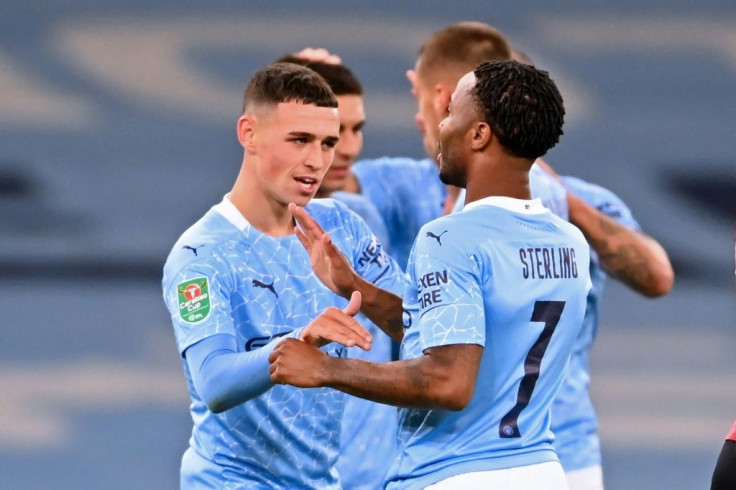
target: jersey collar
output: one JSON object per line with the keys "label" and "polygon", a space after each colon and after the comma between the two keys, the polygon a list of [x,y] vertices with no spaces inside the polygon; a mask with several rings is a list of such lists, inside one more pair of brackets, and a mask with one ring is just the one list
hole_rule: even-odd
{"label": "jersey collar", "polygon": [[245,218],[233,203],[229,200],[229,194],[226,194],[223,198],[222,202],[214,206],[214,209],[230,222],[232,224],[241,231],[245,229],[249,224]]}
{"label": "jersey collar", "polygon": [[503,196],[489,196],[465,205],[463,211],[465,211],[479,206],[490,205],[502,208],[511,211],[523,214],[541,214],[549,211],[542,205],[541,199],[524,200]]}

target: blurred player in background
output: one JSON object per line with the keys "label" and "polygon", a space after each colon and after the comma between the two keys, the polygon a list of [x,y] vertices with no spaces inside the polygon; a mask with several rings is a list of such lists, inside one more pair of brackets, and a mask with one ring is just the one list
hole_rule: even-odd
{"label": "blurred player in background", "polygon": [[[353,169],[362,191],[379,209],[391,235],[393,256],[401,266],[406,264],[411,246],[421,226],[431,220],[450,212],[454,207],[459,189],[442,184],[438,177],[437,157],[439,152],[437,142],[439,122],[446,117],[450,98],[460,77],[484,61],[511,58],[511,48],[501,32],[491,26],[477,22],[461,22],[447,27],[433,34],[420,48],[414,69],[407,72],[418,107],[415,121],[423,137],[423,144],[428,158],[421,160],[405,158],[383,158],[358,161]],[[533,167],[530,173],[531,194],[542,199],[544,205],[567,220],[566,198],[564,188],[540,169]]]}
{"label": "blurred player in background", "polygon": [[[325,175],[315,197],[331,197],[342,202],[363,218],[384,246],[385,251],[390,252],[388,233],[381,217],[373,204],[364,196],[358,193],[357,181],[350,168],[363,148],[363,127],[366,119],[364,106],[362,85],[352,71],[337,59],[326,59],[327,52],[305,50],[301,53],[284,56],[278,61],[295,63],[309,67],[323,77],[336,95],[340,121],[340,138],[335,148],[335,157],[331,166]],[[337,465],[342,487],[353,490],[380,488],[390,467],[394,462],[397,451],[396,437],[398,420],[396,408],[351,396],[346,397],[340,437],[341,445]],[[356,318],[373,336],[372,348],[367,351],[353,347],[350,357],[376,362],[391,361],[398,345],[360,313]],[[320,57],[325,61],[310,61],[310,57]]]}
{"label": "blurred player in background", "polygon": [[[488,61],[462,78],[452,96],[449,113],[440,126],[440,177],[444,183],[467,188],[469,206],[462,212],[440,218],[423,226],[412,249],[408,270],[412,282],[405,291],[405,330],[401,361],[379,364],[331,357],[304,343],[287,339],[270,354],[272,380],[304,387],[330,386],[362,397],[401,406],[401,450],[388,478],[388,488],[466,488],[567,489],[566,480],[551,444],[550,409],[583,317],[588,288],[588,245],[578,229],[550,213],[529,191],[529,172],[534,160],[556,144],[561,134],[564,111],[560,94],[545,72],[514,61]],[[319,248],[333,262],[328,275],[320,275],[326,283],[347,282],[337,289],[347,291],[352,282],[345,259],[330,249],[327,235],[314,223],[303,226],[314,238],[305,242],[314,258]],[[295,217],[301,222],[309,218],[303,210]]]}
{"label": "blurred player in background", "polygon": [[[337,100],[324,79],[308,68],[287,63],[277,63],[260,70],[248,84],[237,129],[238,139],[244,150],[240,172],[230,193],[179,238],[166,261],[163,280],[164,298],[171,315],[191,399],[190,411],[194,424],[190,445],[182,458],[181,488],[340,488],[336,464],[344,396],[328,389],[304,390],[271,385],[267,357],[285,336],[323,349],[332,356],[347,356],[345,345],[370,349],[371,335],[352,318],[360,310],[396,337],[401,336],[401,324],[380,323],[385,307],[401,308],[398,300],[367,280],[395,291],[403,288],[404,274],[386,254],[363,220],[334,199],[310,202],[331,162],[339,136]],[[313,272],[311,260],[301,243],[289,205],[293,202],[308,208],[318,222],[331,232],[333,242],[360,276],[362,295],[348,292],[349,302],[329,291]]]}

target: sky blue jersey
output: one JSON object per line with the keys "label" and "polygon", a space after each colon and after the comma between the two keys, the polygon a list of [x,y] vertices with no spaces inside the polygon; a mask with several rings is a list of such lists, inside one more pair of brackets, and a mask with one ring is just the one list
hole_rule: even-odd
{"label": "sky blue jersey", "polygon": [[[398,415],[395,407],[378,403],[352,396],[346,395],[341,431],[341,443],[337,463],[337,467],[343,488],[354,490],[371,490],[380,488],[390,467],[394,462],[397,449],[396,435],[398,422]],[[344,203],[357,214],[361,216],[381,242],[384,249],[390,253],[389,239],[387,229],[375,206],[364,195],[344,192],[334,192],[331,197]],[[393,341],[374,324],[360,313],[356,318],[374,337],[371,349],[367,352],[355,347],[350,349],[350,357],[363,359],[372,362],[387,362],[392,360]],[[395,290],[396,294],[401,295],[404,290]]]}
{"label": "sky blue jersey", "polygon": [[[601,464],[600,442],[597,433],[597,418],[588,391],[590,379],[588,357],[598,328],[599,304],[607,275],[601,267],[595,252],[591,248],[590,274],[592,282],[592,288],[587,297],[587,305],[581,331],[576,340],[567,376],[553,405],[552,414],[552,429],[555,435],[555,448],[565,471],[572,471]],[[621,199],[609,190],[574,177],[563,177],[562,181],[569,190],[587,203],[625,226],[639,230],[639,225],[632,215],[630,210]]]}
{"label": "sky blue jersey", "polygon": [[401,348],[402,359],[418,358],[428,348],[454,344],[476,344],[484,347],[474,395],[469,405],[460,411],[400,409],[400,454],[388,477],[388,488],[420,488],[457,474],[521,466],[556,460],[550,428],[550,408],[562,380],[574,341],[579,333],[589,287],[589,248],[581,232],[574,226],[552,214],[537,200],[528,201],[502,197],[490,197],[468,204],[463,211],[440,218],[422,227],[412,251],[407,272],[410,278],[404,297],[406,333]]}
{"label": "sky blue jersey", "polygon": [[383,158],[359,161],[352,168],[361,188],[361,192],[375,205],[387,226],[391,242],[391,254],[401,267],[406,266],[412,245],[421,226],[428,222],[441,216],[446,196],[446,187],[439,179],[439,170],[437,164],[430,159],[418,160],[407,158]]}
{"label": "sky blue jersey", "polygon": [[[345,307],[347,301],[328,290],[313,273],[308,254],[295,235],[272,238],[251,226],[227,197],[182,235],[173,248],[164,267],[163,287],[165,303],[170,311],[179,352],[210,336],[224,334],[235,336],[239,353],[259,349],[275,338],[307,325],[328,306]],[[340,488],[335,463],[339,447],[340,425],[345,395],[329,388],[305,390],[283,385],[274,385],[263,394],[218,414],[212,413],[202,401],[194,386],[188,366],[184,360],[184,369],[191,401],[190,410],[194,424],[190,445],[201,465],[209,466],[206,471],[186,466],[194,458],[183,458],[182,488]],[[394,290],[403,286],[404,274],[382,249],[380,244],[364,222],[344,205],[331,199],[313,200],[306,209],[331,236],[334,244],[344,253],[360,276],[386,289]],[[334,343],[322,348],[331,356],[346,356],[348,350]]]}
{"label": "sky blue jersey", "polygon": [[[544,206],[558,216],[565,220],[569,220],[569,215],[567,199],[567,192],[564,186],[540,167],[536,164],[531,167],[529,174],[529,179],[530,191],[533,198],[539,198]],[[457,212],[463,209],[466,193],[465,189],[461,189],[452,212]]]}

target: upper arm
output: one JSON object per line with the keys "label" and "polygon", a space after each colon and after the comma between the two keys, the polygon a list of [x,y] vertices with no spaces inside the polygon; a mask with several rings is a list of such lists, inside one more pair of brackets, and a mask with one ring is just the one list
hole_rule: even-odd
{"label": "upper arm", "polygon": [[454,344],[429,348],[424,351],[425,374],[431,381],[433,396],[438,400],[442,400],[445,408],[452,410],[459,410],[465,408],[473,398],[477,378],[484,348],[476,344]]}
{"label": "upper arm", "polygon": [[222,273],[220,269],[207,262],[189,264],[168,278],[164,286],[164,299],[172,320],[179,350],[182,355],[188,347],[212,335],[223,334],[236,335],[230,305],[231,286],[228,275]]}

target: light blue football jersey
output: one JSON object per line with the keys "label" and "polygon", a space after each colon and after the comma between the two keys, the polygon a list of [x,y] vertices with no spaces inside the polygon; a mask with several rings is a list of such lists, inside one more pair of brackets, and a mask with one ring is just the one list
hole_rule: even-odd
{"label": "light blue football jersey", "polygon": [[[313,273],[308,255],[296,236],[270,237],[251,226],[226,197],[181,236],[173,248],[164,268],[163,288],[165,301],[170,312],[180,353],[204,338],[218,334],[228,334],[236,338],[239,351],[258,349],[273,339],[307,325],[328,306],[344,307],[347,301],[328,290]],[[346,395],[328,388],[306,390],[277,384],[263,394],[219,414],[210,412],[196,392],[186,361],[182,359],[191,401],[190,410],[194,425],[189,448],[198,458],[185,457],[182,466],[182,488],[341,488],[335,465],[339,445],[341,416]],[[364,222],[344,205],[331,199],[313,200],[306,209],[331,236],[334,243],[347,257],[361,276],[385,289],[394,290],[403,286],[404,274],[382,249],[380,244]],[[346,356],[347,349],[335,343],[322,348],[331,356]]]}
{"label": "light blue football jersey", "polygon": [[[587,298],[587,304],[582,328],[576,340],[567,375],[552,408],[552,429],[555,435],[555,448],[565,471],[572,471],[601,464],[600,442],[597,433],[597,418],[588,392],[590,379],[588,358],[598,328],[599,304],[607,275],[601,267],[595,252],[591,248],[590,272],[592,287]],[[639,230],[639,225],[632,215],[630,210],[621,199],[609,190],[577,178],[563,177],[563,183],[569,190],[587,203],[625,226]]]}
{"label": "light blue football jersey", "polygon": [[[397,449],[397,439],[398,413],[395,407],[378,403],[352,396],[346,395],[341,431],[341,443],[337,463],[337,468],[343,488],[354,490],[371,490],[380,488],[389,469],[395,460]],[[387,230],[380,215],[374,205],[364,195],[344,192],[334,192],[331,197],[345,204],[362,218],[381,242],[385,250],[390,253],[389,239]],[[393,341],[374,324],[360,313],[356,318],[372,334],[374,339],[370,351],[364,351],[356,347],[349,349],[351,358],[357,358],[372,362],[385,362],[392,361]],[[401,295],[404,290],[395,290],[396,294]]]}
{"label": "light blue football jersey", "polygon": [[336,200],[344,204],[363,219],[380,242],[384,251],[390,254],[391,252],[390,236],[387,228],[376,206],[364,195],[355,193],[339,191],[332,193],[331,197]]}
{"label": "light blue football jersey", "polygon": [[581,232],[543,207],[540,200],[527,201],[501,197],[489,197],[470,204],[461,212],[440,218],[422,227],[412,251],[407,272],[410,280],[404,295],[406,333],[401,346],[402,359],[418,358],[428,348],[456,344],[477,344],[484,347],[474,395],[470,403],[462,411],[400,409],[400,454],[388,477],[388,488],[418,489],[457,474],[521,466],[557,460],[552,444],[553,435],[550,429],[550,408],[561,383],[574,341],[580,329],[589,287],[589,249]]}
{"label": "light blue football jersey", "polygon": [[401,267],[406,266],[412,245],[421,226],[442,215],[446,194],[446,187],[439,179],[439,170],[437,164],[430,159],[418,160],[407,158],[393,158],[386,157],[372,160],[363,160],[356,163],[352,169],[359,182],[362,193],[375,205],[387,226],[391,242],[391,254]]}
{"label": "light blue football jersey", "polygon": [[[529,179],[530,191],[533,198],[539,198],[544,206],[558,216],[565,220],[569,220],[569,214],[567,200],[567,193],[565,187],[553,177],[545,171],[538,165],[534,164],[531,168],[529,174]],[[465,189],[460,189],[460,193],[454,206],[452,212],[457,212],[463,209],[466,195]]]}

